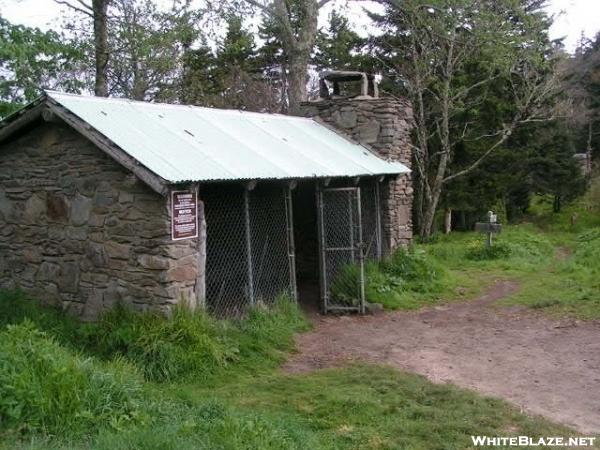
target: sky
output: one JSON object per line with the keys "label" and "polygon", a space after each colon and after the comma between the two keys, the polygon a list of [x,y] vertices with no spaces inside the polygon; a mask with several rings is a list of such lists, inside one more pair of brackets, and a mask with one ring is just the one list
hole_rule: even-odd
{"label": "sky", "polygon": [[[600,0],[549,0],[548,13],[555,17],[555,22],[550,30],[551,38],[565,37],[565,45],[567,50],[572,52],[583,35],[589,38],[593,37],[600,29]],[[52,25],[62,22],[60,19],[65,7],[57,4],[52,0],[0,0],[0,15],[12,22],[47,29],[52,28]],[[368,27],[361,18],[361,6],[351,4],[349,8],[344,7],[358,31],[365,31]],[[323,11],[321,20],[324,24],[328,13],[336,4],[332,4]]]}

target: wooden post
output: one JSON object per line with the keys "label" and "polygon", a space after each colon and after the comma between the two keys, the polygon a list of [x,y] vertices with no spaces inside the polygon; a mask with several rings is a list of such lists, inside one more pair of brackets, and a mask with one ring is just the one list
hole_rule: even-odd
{"label": "wooden post", "polygon": [[316,198],[318,222],[319,261],[320,289],[322,305],[321,306],[322,313],[326,314],[328,311],[328,304],[327,281],[326,272],[325,237],[323,197],[322,188],[318,180],[316,182]]}
{"label": "wooden post", "polygon": [[198,268],[198,275],[195,289],[197,305],[205,310],[206,306],[206,251],[207,229],[205,215],[205,206],[203,201],[199,197],[199,188],[197,184],[195,187],[198,205],[198,225],[199,229],[196,247],[197,248]]}
{"label": "wooden post", "polygon": [[365,314],[366,281],[365,277],[364,258],[364,251],[361,214],[362,214],[361,205],[361,192],[360,187],[357,187],[355,192],[356,198],[356,202],[358,226],[357,228],[358,234],[357,238],[358,238],[359,247],[358,250],[359,254],[360,284],[360,291],[359,293],[360,297],[359,314]]}
{"label": "wooden post", "polygon": [[290,182],[285,189],[285,204],[286,214],[288,257],[289,265],[290,287],[294,300],[298,301],[298,294],[296,276],[295,251],[294,226],[293,221],[293,214],[292,191],[295,187],[295,182]]}

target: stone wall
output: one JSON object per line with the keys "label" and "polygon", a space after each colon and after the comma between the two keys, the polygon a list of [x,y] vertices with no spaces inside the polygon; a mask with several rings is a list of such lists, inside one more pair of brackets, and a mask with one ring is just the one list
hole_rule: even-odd
{"label": "stone wall", "polygon": [[[306,117],[317,117],[322,121],[368,147],[384,159],[401,162],[410,168],[412,161],[412,153],[410,144],[412,123],[412,107],[407,100],[388,98],[364,99],[343,99],[323,100],[303,103]],[[382,219],[386,247],[391,249],[410,244],[412,240],[412,207],[413,191],[411,175],[407,174],[391,179],[385,180],[382,191],[384,196]]]}
{"label": "stone wall", "polygon": [[181,301],[196,303],[198,281],[203,279],[198,261],[197,240],[170,241],[170,234],[167,199],[156,193],[86,139],[65,125],[42,123],[13,141],[0,144],[0,288],[21,288],[43,301],[58,303],[66,310],[85,319],[93,319],[120,300],[140,310],[151,308],[164,310]]}

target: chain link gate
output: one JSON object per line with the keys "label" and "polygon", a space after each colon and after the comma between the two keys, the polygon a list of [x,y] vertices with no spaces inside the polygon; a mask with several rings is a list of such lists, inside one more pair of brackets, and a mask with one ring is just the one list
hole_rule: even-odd
{"label": "chain link gate", "polygon": [[364,246],[364,256],[367,261],[378,261],[382,259],[384,255],[383,242],[383,234],[381,216],[381,203],[380,184],[378,180],[373,178],[361,180],[360,185],[362,226],[362,230]]}
{"label": "chain link gate", "polygon": [[318,219],[320,250],[321,292],[323,312],[327,313],[333,311],[355,311],[364,314],[365,300],[364,246],[363,242],[361,204],[361,193],[359,187],[347,187],[345,188],[330,188],[326,189],[318,188],[317,195]]}

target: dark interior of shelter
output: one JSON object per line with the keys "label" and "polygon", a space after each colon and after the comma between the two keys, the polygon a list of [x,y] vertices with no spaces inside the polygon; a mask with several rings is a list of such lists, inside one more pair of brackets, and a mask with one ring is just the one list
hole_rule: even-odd
{"label": "dark interior of shelter", "polygon": [[296,277],[299,302],[304,309],[311,311],[317,311],[320,304],[319,267],[318,256],[319,252],[318,237],[318,226],[316,202],[316,192],[315,181],[300,181],[292,193],[294,228],[294,234],[296,257]]}

